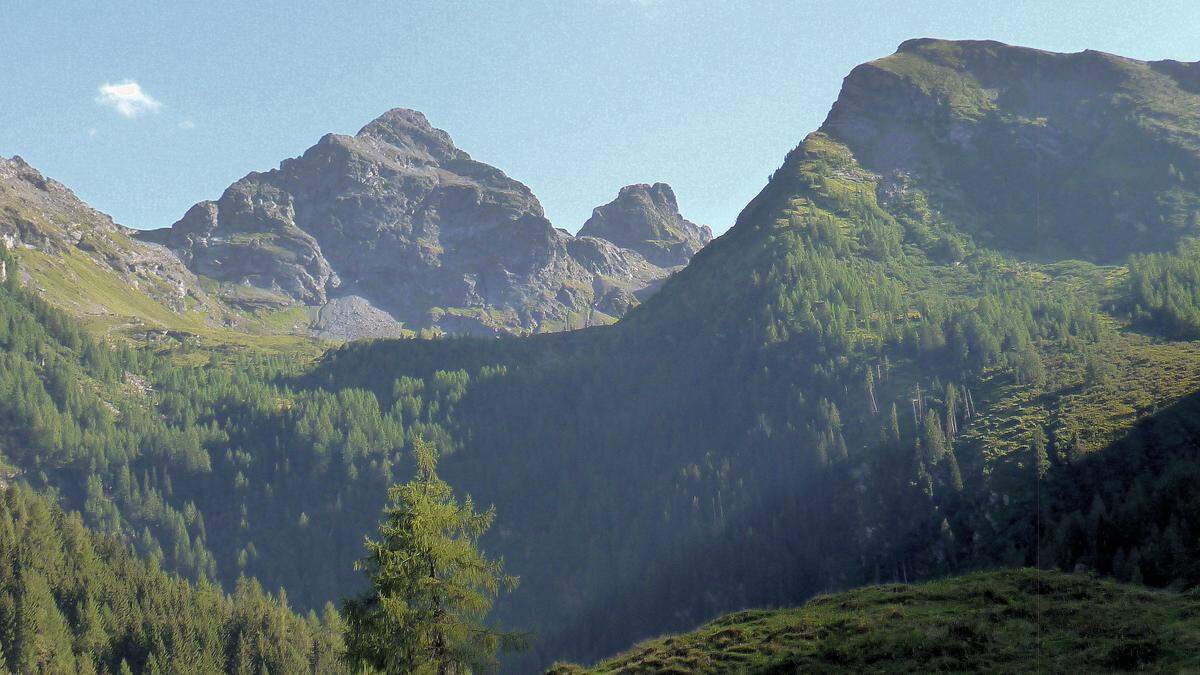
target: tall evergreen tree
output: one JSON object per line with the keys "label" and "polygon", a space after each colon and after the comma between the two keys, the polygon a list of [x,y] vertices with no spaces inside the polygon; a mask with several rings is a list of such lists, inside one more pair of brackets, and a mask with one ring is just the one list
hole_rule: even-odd
{"label": "tall evergreen tree", "polygon": [[940,422],[936,414],[931,410],[926,412],[923,424],[921,440],[924,461],[931,466],[936,465],[941,462],[948,450],[947,441]]}
{"label": "tall evergreen tree", "polygon": [[372,587],[365,595],[344,602],[343,610],[347,624],[346,659],[353,669],[369,668],[390,673],[465,673],[493,665],[498,650],[520,646],[521,638],[516,634],[499,631],[482,622],[500,591],[515,589],[517,578],[504,573],[502,560],[490,560],[478,549],[478,540],[494,521],[494,507],[479,513],[469,495],[460,502],[451,489],[436,473],[436,453],[432,446],[418,438],[413,444],[418,470],[411,482],[391,487],[378,539],[366,539],[367,556],[357,565],[369,577]]}
{"label": "tall evergreen tree", "polygon": [[17,671],[33,673],[39,672],[66,673],[74,671],[76,665],[72,650],[71,632],[65,618],[59,610],[45,577],[38,572],[29,570],[22,573],[23,593],[18,604],[19,631],[16,655]]}
{"label": "tall evergreen tree", "polygon": [[1031,471],[1034,475],[1035,479],[1039,480],[1045,477],[1050,465],[1047,449],[1047,439],[1045,434],[1041,428],[1036,428],[1031,435],[1030,444],[1030,467]]}

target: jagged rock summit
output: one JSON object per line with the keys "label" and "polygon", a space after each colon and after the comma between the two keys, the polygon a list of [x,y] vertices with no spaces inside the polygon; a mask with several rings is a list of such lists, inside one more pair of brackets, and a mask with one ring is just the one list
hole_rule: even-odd
{"label": "jagged rock summit", "polygon": [[641,253],[648,261],[663,267],[686,265],[693,255],[712,239],[712,230],[706,226],[699,226],[687,220],[680,214],[675,194],[671,187],[664,183],[630,185],[622,188],[614,201],[594,209],[592,216],[578,233],[582,236],[593,236],[606,239],[618,245]]}
{"label": "jagged rock summit", "polygon": [[397,334],[403,329],[438,329],[448,332],[537,332],[607,323],[620,316],[688,258],[704,235],[680,217],[669,186],[654,186],[652,236],[615,241],[602,236],[572,236],[552,226],[530,189],[493,166],[474,160],[417,111],[395,108],[366,125],[354,136],[328,134],[300,157],[284,161],[277,170],[250,174],[230,186],[218,200],[198,203],[170,228],[142,233],[140,237],[171,247],[194,272],[221,282],[223,299],[236,305],[303,305],[322,308],[317,333],[340,337]]}

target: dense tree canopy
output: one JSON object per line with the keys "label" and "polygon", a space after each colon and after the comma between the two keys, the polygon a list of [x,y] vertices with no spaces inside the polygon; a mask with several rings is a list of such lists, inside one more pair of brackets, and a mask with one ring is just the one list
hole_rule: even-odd
{"label": "dense tree canopy", "polygon": [[19,485],[0,491],[0,637],[6,671],[60,673],[133,672],[158,673],[189,672],[273,673],[336,672],[341,644],[341,620],[330,604],[320,618],[314,611],[300,617],[289,606],[285,592],[266,594],[254,580],[242,579],[231,596],[207,581],[193,584],[164,573],[154,561],[134,558],[122,542],[88,533],[77,514],[66,514],[50,501]]}

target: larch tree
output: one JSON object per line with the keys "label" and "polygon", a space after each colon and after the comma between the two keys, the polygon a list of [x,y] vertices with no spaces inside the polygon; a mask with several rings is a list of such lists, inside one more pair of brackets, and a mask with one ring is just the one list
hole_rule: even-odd
{"label": "larch tree", "polygon": [[361,596],[344,602],[346,658],[351,669],[397,673],[463,674],[490,667],[501,650],[520,647],[524,640],[519,634],[498,631],[483,621],[501,591],[515,588],[518,578],[505,574],[502,560],[490,560],[478,549],[478,540],[494,521],[494,507],[479,513],[469,495],[460,502],[449,485],[436,474],[436,449],[419,438],[414,443],[417,471],[412,481],[391,487],[378,539],[367,538],[366,555],[356,566],[368,576],[372,588]]}
{"label": "larch tree", "polygon": [[1040,480],[1045,477],[1050,465],[1047,449],[1047,439],[1043,430],[1039,427],[1034,429],[1031,435],[1029,446],[1030,456],[1029,463],[1030,469],[1036,480]]}

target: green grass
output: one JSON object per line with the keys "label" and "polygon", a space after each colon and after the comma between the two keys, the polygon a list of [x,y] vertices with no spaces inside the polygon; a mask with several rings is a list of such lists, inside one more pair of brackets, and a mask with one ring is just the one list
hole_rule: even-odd
{"label": "green grass", "polygon": [[73,251],[58,255],[49,255],[36,250],[20,250],[19,254],[22,267],[30,273],[36,287],[45,298],[82,319],[91,326],[108,328],[121,323],[136,321],[160,327],[172,327],[182,320],[180,316],[147,295],[136,290],[123,280],[92,262],[86,255]]}
{"label": "green grass", "polygon": [[588,668],[558,663],[552,673],[676,673],[917,672],[945,671],[1034,672],[1194,671],[1200,667],[1200,594],[1154,591],[1085,576],[1024,569],[977,574],[917,585],[883,585],[814,598],[801,607],[774,611],[754,610],[733,613],[689,633],[648,641],[621,655]]}
{"label": "green grass", "polygon": [[[875,61],[872,65],[908,79],[928,94],[935,94],[945,99],[954,116],[964,119],[975,119],[981,117],[988,111],[995,109],[996,91],[982,86],[970,73],[962,69],[958,58],[930,59],[930,49],[925,49],[923,54],[900,53]],[[947,48],[958,48],[953,45],[946,45]]]}
{"label": "green grass", "polygon": [[[148,331],[168,331],[189,336],[202,351],[235,352],[249,351],[267,354],[290,354],[307,360],[318,357],[330,343],[308,337],[305,332],[311,320],[304,308],[262,309],[255,312],[237,312],[225,309],[203,311],[193,303],[184,312],[177,312],[131,286],[112,272],[98,265],[85,254],[75,251],[53,256],[35,250],[26,249],[18,251],[22,268],[30,274],[32,286],[48,301],[78,318],[94,333],[142,342]],[[192,352],[190,357],[199,362],[207,358],[206,354]]]}

